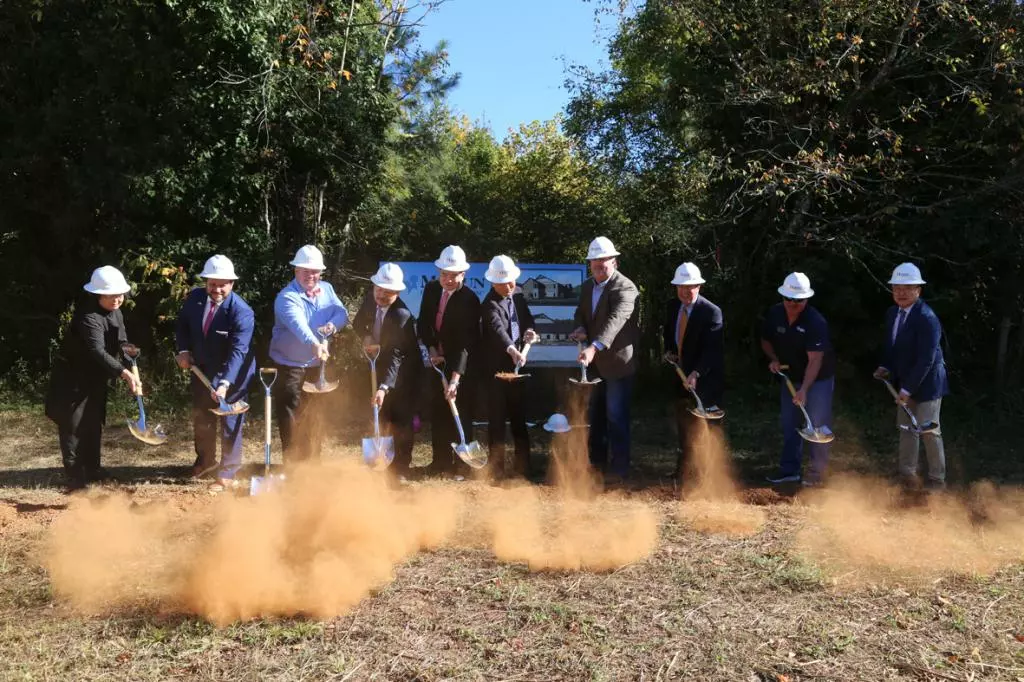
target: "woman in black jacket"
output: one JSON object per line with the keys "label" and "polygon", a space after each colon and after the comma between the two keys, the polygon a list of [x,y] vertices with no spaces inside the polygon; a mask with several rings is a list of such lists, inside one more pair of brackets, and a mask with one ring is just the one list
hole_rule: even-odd
{"label": "woman in black jacket", "polygon": [[79,489],[92,482],[108,479],[109,475],[100,467],[100,449],[109,381],[116,378],[122,379],[134,394],[137,380],[126,367],[122,347],[127,341],[123,318],[120,307],[130,287],[121,272],[109,265],[94,269],[90,282],[83,287],[91,295],[76,309],[59,355],[54,362],[45,408],[46,415],[57,424],[62,457],[69,489]]}

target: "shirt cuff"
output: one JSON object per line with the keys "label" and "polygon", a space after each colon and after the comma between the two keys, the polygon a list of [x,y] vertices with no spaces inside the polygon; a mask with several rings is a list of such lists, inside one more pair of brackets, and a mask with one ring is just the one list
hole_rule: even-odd
{"label": "shirt cuff", "polygon": [[599,341],[595,341],[590,344],[598,350],[598,351],[602,351],[606,349],[605,348],[604,344]]}
{"label": "shirt cuff", "polygon": [[226,387],[230,386],[230,381],[225,379],[221,380],[218,384],[218,388],[222,387]]}
{"label": "shirt cuff", "polygon": [[911,393],[905,389],[900,389],[900,395],[909,398],[911,395]]}

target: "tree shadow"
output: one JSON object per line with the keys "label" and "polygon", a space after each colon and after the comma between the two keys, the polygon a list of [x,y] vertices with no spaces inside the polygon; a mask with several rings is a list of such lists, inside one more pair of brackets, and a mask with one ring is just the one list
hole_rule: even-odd
{"label": "tree shadow", "polygon": [[[117,484],[128,484],[180,485],[189,481],[192,473],[190,466],[174,465],[165,466],[117,466],[105,467],[107,471],[115,477]],[[32,469],[0,470],[0,489],[10,488],[47,489],[64,489],[66,484],[64,469],[60,467],[45,467]]]}

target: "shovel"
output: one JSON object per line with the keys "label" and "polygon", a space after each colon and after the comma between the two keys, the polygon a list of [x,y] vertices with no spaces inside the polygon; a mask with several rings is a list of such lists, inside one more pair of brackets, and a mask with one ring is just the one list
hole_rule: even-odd
{"label": "shovel", "polygon": [[250,495],[254,496],[274,490],[284,479],[283,475],[272,476],[270,472],[272,431],[271,424],[271,388],[276,380],[278,372],[277,368],[259,368],[259,378],[265,389],[265,453],[264,476],[253,476],[250,480]]}
{"label": "shovel", "polygon": [[[363,462],[375,470],[380,471],[385,469],[393,462],[395,455],[395,448],[393,436],[382,437],[380,433],[379,420],[379,408],[374,401],[373,406],[374,432],[373,437],[366,437],[362,439]],[[381,349],[380,345],[365,346],[363,351],[370,364],[371,372],[371,395],[375,395],[378,388],[376,369],[376,363]]]}
{"label": "shovel", "polygon": [[[835,439],[835,435],[826,427],[816,428],[813,424],[806,410],[803,405],[799,405],[800,409],[804,416],[806,421],[805,427],[798,430],[799,435],[804,439],[813,443],[830,443]],[[791,396],[795,396],[796,391],[792,382],[781,370],[790,368],[786,365],[782,365],[776,374],[784,380]]]}
{"label": "shovel", "polygon": [[910,421],[910,425],[899,425],[900,429],[910,431],[918,435],[929,433],[937,433],[940,429],[939,422],[929,421],[920,424],[913,413],[905,403],[899,400],[899,395],[888,378],[887,372],[885,375],[877,377],[882,381],[892,396],[908,417]]}
{"label": "shovel", "polygon": [[143,402],[141,380],[136,359],[141,351],[132,344],[124,344],[121,348],[131,365],[131,371],[135,378],[137,389],[135,394],[140,415],[136,421],[128,420],[128,426],[132,435],[144,443],[152,445],[160,445],[166,442],[167,435],[162,426],[158,424],[152,427],[147,427],[146,418]]}
{"label": "shovel", "polygon": [[[570,378],[569,381],[574,384],[581,385],[595,385],[601,382],[602,378],[599,378],[588,380],[587,373],[587,366],[580,362],[581,377],[578,379],[574,378]],[[583,343],[578,340],[578,349],[581,354],[583,348]]]}
{"label": "shovel", "polygon": [[529,374],[520,374],[520,370],[526,362],[526,358],[532,345],[531,341],[524,344],[521,352],[523,357],[523,363],[517,363],[513,372],[499,372],[494,374],[495,378],[506,381],[512,382],[532,376]]}
{"label": "shovel", "polygon": [[705,409],[699,396],[696,391],[687,384],[685,375],[679,364],[666,358],[666,362],[673,366],[678,376],[683,382],[684,386],[692,395],[696,402],[696,407],[689,409],[690,413],[700,418],[708,420],[718,420],[724,418],[724,411],[716,406],[709,409]]}
{"label": "shovel", "polygon": [[[328,382],[326,379],[326,361],[321,361],[320,367],[319,378],[315,383],[307,381],[302,384],[302,391],[310,393],[330,393],[339,387],[339,381]],[[322,342],[328,341],[330,334],[320,336]]]}
{"label": "shovel", "polygon": [[[451,444],[455,453],[461,460],[474,469],[480,469],[487,465],[487,454],[478,441],[466,442],[465,435],[455,400],[449,398],[447,401],[451,410],[460,438],[460,442]],[[441,377],[443,389],[447,394],[449,385],[441,366],[435,365],[434,368]]]}
{"label": "shovel", "polygon": [[[222,398],[218,398],[218,406],[209,410],[218,416],[226,416],[242,414],[250,410],[250,406],[246,401],[240,400],[234,403],[228,403]],[[189,367],[201,382],[211,393],[215,392],[210,381],[200,369],[197,365],[193,364]]]}

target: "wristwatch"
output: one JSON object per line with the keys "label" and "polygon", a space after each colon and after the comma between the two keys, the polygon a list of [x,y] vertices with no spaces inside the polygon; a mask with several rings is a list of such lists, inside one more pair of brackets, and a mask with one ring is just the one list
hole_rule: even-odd
{"label": "wristwatch", "polygon": [[390,388],[389,386],[385,384],[381,384],[378,389],[384,391],[386,395],[389,392]]}

